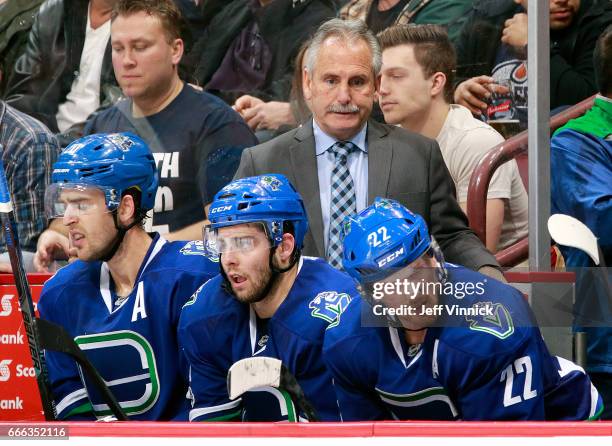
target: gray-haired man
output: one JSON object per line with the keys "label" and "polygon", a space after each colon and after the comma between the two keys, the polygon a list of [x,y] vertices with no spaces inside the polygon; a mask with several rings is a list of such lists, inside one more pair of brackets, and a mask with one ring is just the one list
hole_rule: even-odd
{"label": "gray-haired man", "polygon": [[435,141],[395,127],[377,123],[369,119],[374,101],[376,80],[381,64],[381,52],[376,40],[362,21],[333,19],[321,25],[310,44],[303,74],[304,93],[313,114],[312,122],[282,135],[266,143],[244,151],[236,178],[274,172],[286,175],[302,195],[308,213],[310,230],[304,241],[304,254],[328,258],[333,265],[338,266],[341,254],[340,225],[344,216],[363,209],[377,196],[394,198],[415,212],[423,215],[449,261],[475,269],[485,268],[495,274],[496,261],[467,226],[467,221],[455,199],[453,182],[446,168],[438,145]]}

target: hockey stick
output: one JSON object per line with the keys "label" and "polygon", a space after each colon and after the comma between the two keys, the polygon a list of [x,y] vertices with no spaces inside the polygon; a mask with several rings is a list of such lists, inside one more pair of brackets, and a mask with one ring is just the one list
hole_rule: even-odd
{"label": "hockey stick", "polygon": [[[608,300],[608,306],[612,307],[612,288],[609,281],[607,268],[603,253],[600,248],[596,237],[588,227],[576,218],[563,214],[555,214],[550,216],[547,225],[551,237],[557,244],[578,249],[582,251],[588,255],[596,266],[601,267],[596,269],[597,278],[603,284]],[[586,333],[582,331],[575,332],[575,350],[576,362],[585,368],[587,355]]]}
{"label": "hockey stick", "polygon": [[575,218],[564,214],[555,214],[549,217],[548,224],[548,229],[551,236],[555,242],[561,245],[576,248],[586,253],[593,261],[595,265],[600,265],[603,261],[603,257],[598,246],[597,239],[590,229],[584,224]]}
{"label": "hockey stick", "polygon": [[2,161],[0,158],[0,216],[15,282],[18,291],[19,301],[29,346],[46,420],[51,421],[56,420],[57,414],[50,386],[43,350],[47,349],[62,352],[68,354],[79,363],[92,380],[113,413],[118,420],[127,420],[127,417],[95,368],[63,327],[35,317],[33,302],[29,285],[23,264],[22,254],[19,245],[8,185]]}
{"label": "hockey stick", "polygon": [[[47,421],[52,421],[56,419],[56,411],[48,378],[46,363],[40,341],[40,335],[36,323],[33,303],[29,285],[23,264],[22,254],[19,246],[18,235],[7,181],[2,161],[0,158],[0,220],[3,229],[5,241],[11,264],[28,342],[30,353],[35,371],[44,414]],[[0,146],[0,155],[3,151]]]}
{"label": "hockey stick", "polygon": [[318,421],[318,416],[312,404],[307,400],[301,387],[293,375],[282,363],[279,359],[268,357],[249,357],[236,362],[231,366],[228,372],[227,379],[228,393],[231,400],[236,399],[246,392],[261,387],[271,387],[285,391],[289,394],[292,400],[296,405],[306,416],[309,421]]}
{"label": "hockey stick", "polygon": [[98,390],[116,419],[120,421],[126,421],[129,419],[124,412],[114,396],[95,367],[89,360],[73,339],[63,327],[47,320],[37,318],[36,322],[41,338],[41,347],[48,350],[56,351],[67,354],[73,358],[82,368]]}

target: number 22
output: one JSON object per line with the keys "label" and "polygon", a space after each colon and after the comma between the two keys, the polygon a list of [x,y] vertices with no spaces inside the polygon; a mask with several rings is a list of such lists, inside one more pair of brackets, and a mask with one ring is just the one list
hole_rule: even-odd
{"label": "number 22", "polygon": [[[515,360],[513,364],[508,365],[501,374],[500,382],[506,381],[505,385],[503,405],[507,407],[535,397],[537,396],[537,390],[532,389],[532,364],[530,356],[525,356]],[[514,376],[514,370],[517,374],[526,373],[522,397],[520,395],[512,396]]]}
{"label": "number 22", "polygon": [[[377,231],[369,233],[367,239],[370,246],[375,247],[379,246],[382,243],[390,239],[390,235],[389,237],[387,233],[387,229],[385,226],[381,227],[377,230]],[[379,240],[378,235],[382,236],[381,237],[381,240]]]}

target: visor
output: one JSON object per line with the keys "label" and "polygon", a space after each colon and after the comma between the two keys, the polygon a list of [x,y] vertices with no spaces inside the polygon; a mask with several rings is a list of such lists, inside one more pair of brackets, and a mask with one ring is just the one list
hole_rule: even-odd
{"label": "visor", "polygon": [[48,219],[59,218],[66,216],[78,216],[102,212],[110,212],[113,210],[106,207],[106,197],[111,197],[116,196],[115,190],[111,188],[105,188],[88,184],[74,183],[52,183],[46,189],[44,202],[45,210],[45,214]]}
{"label": "visor", "polygon": [[236,225],[213,229],[211,225],[208,225],[203,228],[203,234],[204,248],[206,255],[214,257],[226,253],[247,253],[262,246],[268,249],[274,247],[267,233],[266,225],[262,223],[251,223],[237,222]]}

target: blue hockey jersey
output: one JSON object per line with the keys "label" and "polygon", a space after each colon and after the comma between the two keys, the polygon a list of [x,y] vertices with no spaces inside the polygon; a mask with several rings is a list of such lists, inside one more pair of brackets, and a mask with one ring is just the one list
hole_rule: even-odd
{"label": "blue hockey jersey", "polygon": [[[602,408],[601,398],[582,369],[569,361],[551,356],[546,347],[526,301],[516,289],[464,268],[448,265],[449,277],[447,284],[480,284],[482,293],[471,293],[458,299],[454,296],[441,296],[439,304],[445,306],[435,326],[427,329],[423,345],[409,346],[402,328],[363,326],[362,317],[373,309],[360,298],[352,300],[337,326],[327,330],[324,346],[324,359],[332,372],[343,421],[391,419],[466,420],[581,420],[597,417]],[[490,308],[489,315],[457,314],[458,309],[485,308]]]}
{"label": "blue hockey jersey", "polygon": [[[609,112],[600,114],[607,117],[607,122],[601,123],[590,119],[593,115],[589,112],[576,120],[569,121],[568,125],[579,121],[598,130],[600,135],[578,131],[570,128],[559,129],[551,140],[551,181],[551,213],[561,213],[575,217],[589,227],[596,237],[608,269],[608,281],[612,280],[612,271],[609,267],[612,263],[612,139],[612,103],[609,99],[596,97],[595,104]],[[575,330],[587,332],[587,368],[588,372],[612,373],[612,348],[610,341],[612,334],[612,309],[607,289],[594,277],[598,272],[588,269],[594,266],[592,261],[586,253],[575,248],[560,246],[566,266],[577,274],[576,283]],[[600,281],[607,272],[602,269]]]}
{"label": "blue hockey jersey", "polygon": [[[75,340],[97,369],[130,419],[143,420],[186,419],[188,410],[186,375],[186,368],[180,369],[176,332],[182,306],[199,286],[218,273],[218,264],[204,255],[202,242],[168,242],[157,234],[140,268],[134,289],[126,299],[117,298],[107,264],[102,262],[83,262],[78,260],[63,268],[45,284],[38,307],[41,317],[63,326]],[[45,355],[59,419],[88,419],[110,415],[110,411],[98,392],[71,358],[61,353],[47,351]]]}
{"label": "blue hockey jersey", "polygon": [[189,420],[228,420],[233,419],[260,420],[296,419],[291,402],[285,401],[282,394],[271,388],[266,388],[266,392],[274,393],[275,405],[269,404],[271,398],[255,398],[254,392],[248,392],[233,401],[229,399],[226,381],[228,370],[236,361],[257,355],[278,358],[295,377],[322,420],[338,420],[339,416],[331,376],[323,362],[321,352],[325,329],[337,323],[343,310],[358,293],[354,282],[349,276],[336,270],[320,259],[301,257],[294,284],[286,298],[266,324],[261,323],[251,306],[240,302],[222,288],[223,278],[219,276],[205,284],[183,308],[179,325],[179,344],[186,356],[190,367],[190,391],[193,406],[189,416]]}

